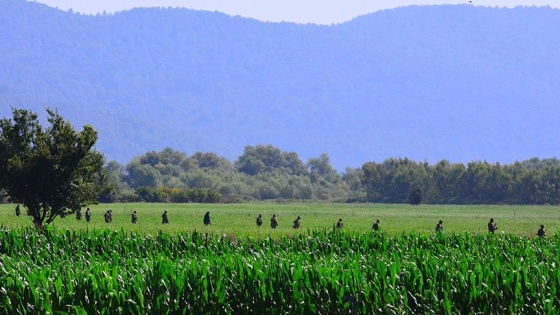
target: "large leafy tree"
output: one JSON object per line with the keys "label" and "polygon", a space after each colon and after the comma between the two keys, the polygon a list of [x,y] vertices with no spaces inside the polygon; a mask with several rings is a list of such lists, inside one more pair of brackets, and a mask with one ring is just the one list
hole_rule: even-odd
{"label": "large leafy tree", "polygon": [[82,207],[96,202],[99,195],[108,191],[107,177],[104,171],[104,156],[93,149],[97,139],[97,132],[90,125],[84,126],[82,131],[75,131],[71,124],[60,116],[56,110],[47,109],[49,128],[43,128],[38,121],[38,115],[28,110],[12,108],[13,118],[3,118],[0,122],[0,189],[4,190],[12,201],[23,204],[37,227],[42,228],[44,223],[50,223],[58,216],[70,214]]}
{"label": "large leafy tree", "polygon": [[235,166],[238,171],[253,176],[265,173],[271,173],[278,172],[293,175],[307,175],[307,172],[303,163],[295,152],[284,152],[277,148],[271,145],[258,145],[254,146],[246,146],[242,155],[235,161]]}

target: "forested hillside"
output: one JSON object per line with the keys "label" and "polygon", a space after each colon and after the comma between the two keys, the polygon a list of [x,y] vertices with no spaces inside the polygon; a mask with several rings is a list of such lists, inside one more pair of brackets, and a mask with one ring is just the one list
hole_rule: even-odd
{"label": "forested hillside", "polygon": [[45,106],[58,106],[61,114],[78,126],[89,122],[101,133],[98,147],[109,159],[125,163],[146,152],[171,147],[184,152],[213,152],[232,161],[239,156],[246,145],[269,144],[300,155],[304,161],[327,152],[335,169],[356,168],[367,162],[406,157],[415,160],[464,162],[481,161],[511,163],[536,156],[544,158],[559,156],[557,122],[560,87],[560,11],[548,8],[495,9],[464,5],[408,7],[374,13],[343,24],[327,26],[269,23],[221,14],[180,9],[137,9],[110,15],[86,16],[64,12],[35,3],[18,0],[0,0],[0,116],[9,115],[9,104],[41,112]]}

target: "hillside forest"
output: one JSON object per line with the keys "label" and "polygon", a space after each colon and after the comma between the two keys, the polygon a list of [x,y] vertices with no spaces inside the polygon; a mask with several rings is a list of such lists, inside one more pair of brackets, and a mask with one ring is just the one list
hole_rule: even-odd
{"label": "hillside forest", "polygon": [[233,202],[275,200],[279,202],[288,201],[370,202],[383,203],[472,204],[560,204],[560,160],[555,158],[545,159],[535,158],[507,165],[493,164],[483,161],[474,161],[467,164],[453,163],[443,160],[435,164],[414,161],[407,158],[389,158],[382,162],[367,162],[360,168],[347,168],[341,173],[331,166],[329,154],[323,154],[304,163],[295,152],[287,152],[271,145],[245,146],[243,153],[233,162],[214,153],[195,152],[191,156],[168,147],[160,152],[152,151],[136,157],[124,166],[113,160],[105,165],[115,188],[112,193],[102,196],[101,202]]}

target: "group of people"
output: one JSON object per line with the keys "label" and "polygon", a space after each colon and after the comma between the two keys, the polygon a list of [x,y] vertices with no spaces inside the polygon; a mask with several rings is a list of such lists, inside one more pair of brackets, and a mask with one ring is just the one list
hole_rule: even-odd
{"label": "group of people", "polygon": [[[498,229],[497,224],[494,219],[495,218],[490,218],[490,219],[487,225],[488,232],[494,234],[497,229]],[[537,236],[542,237],[546,236],[546,230],[544,225],[540,225],[540,227],[537,232]],[[442,232],[443,230],[443,221],[439,220],[438,224],[437,224],[435,229],[436,233],[438,232]]]}
{"label": "group of people", "polygon": [[[87,222],[90,222],[91,220],[91,211],[89,207],[87,207],[85,213],[85,218]],[[76,211],[76,220],[80,221],[82,218],[81,208]],[[111,221],[112,219],[112,212],[111,214]]]}
{"label": "group of people", "polygon": [[[89,207],[87,207],[85,213],[85,218],[87,222],[90,222],[91,220],[91,211]],[[76,220],[81,221],[82,219],[82,213],[81,209],[79,209],[75,211]],[[112,217],[109,219],[112,220]],[[112,216],[112,213],[111,214]],[[106,219],[107,221],[107,218]]]}
{"label": "group of people", "polygon": [[[301,225],[300,221],[302,217],[298,216],[293,222],[293,228],[295,229],[299,229]],[[275,229],[278,225],[276,214],[272,214],[274,215],[271,218],[271,228]],[[334,226],[338,229],[342,229],[344,227],[344,223],[342,218],[339,218],[339,219]],[[380,221],[378,218],[374,224],[373,223],[372,230],[377,232],[380,228]],[[260,227],[263,223],[262,214],[259,214],[256,219],[256,225]]]}
{"label": "group of people", "polygon": [[[498,228],[494,218],[490,218],[487,227],[489,233],[494,233]],[[277,215],[274,213],[270,220],[270,225],[272,229],[276,229],[278,226]],[[106,223],[112,223],[112,210],[110,209],[104,213],[104,219]],[[204,214],[203,222],[205,226],[211,225],[210,213],[209,211]],[[537,232],[537,236],[542,237],[546,236],[546,230],[544,225],[541,225]],[[293,229],[299,229],[301,225],[300,221],[302,217],[298,216],[293,222]],[[436,233],[443,232],[443,221],[440,219],[435,228]],[[133,211],[131,215],[131,222],[134,224],[138,223],[138,215],[137,211]],[[168,224],[169,222],[168,213],[166,209],[162,215],[162,224]],[[89,207],[85,210],[85,218],[87,222],[91,222],[91,211]],[[256,219],[256,225],[260,227],[263,223],[263,219],[262,214],[259,214]],[[378,218],[372,227],[372,231],[378,231],[380,228],[380,221]],[[336,224],[336,228],[342,229],[344,225],[342,218],[340,218]],[[81,221],[82,217],[81,209],[76,210],[76,219]],[[21,214],[20,205],[18,204],[15,209],[15,215],[19,217]]]}
{"label": "group of people", "polygon": [[[276,214],[273,214],[273,215],[270,220],[270,225],[272,229],[276,229],[278,227],[278,223]],[[302,217],[298,216],[293,222],[293,228],[295,229],[299,229],[301,225],[300,221]],[[258,227],[262,226],[263,222],[262,214],[259,214],[256,219],[256,224]]]}
{"label": "group of people", "polygon": [[[131,214],[131,223],[133,224],[137,224],[138,222],[138,214],[136,210],[134,210]],[[167,224],[169,223],[168,214],[167,210],[166,209],[162,215],[162,224]],[[110,220],[112,220],[112,212],[111,210],[107,210],[110,215]],[[111,221],[107,222],[107,219],[106,220],[107,223],[111,222]]]}

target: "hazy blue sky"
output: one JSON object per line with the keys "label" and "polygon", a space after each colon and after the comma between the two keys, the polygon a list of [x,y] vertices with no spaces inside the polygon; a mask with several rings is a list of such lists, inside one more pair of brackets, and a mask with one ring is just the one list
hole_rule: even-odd
{"label": "hazy blue sky", "polygon": [[[36,0],[41,3],[64,10],[72,9],[82,13],[112,12],[125,10],[135,7],[184,7],[194,9],[225,12],[230,15],[237,15],[254,18],[265,21],[287,21],[291,22],[327,24],[344,22],[358,16],[384,9],[417,4],[421,5],[440,4],[468,4],[469,0],[455,1],[451,0],[355,0]],[[472,0],[473,5],[497,6],[502,7],[512,7],[520,5],[529,6],[548,6],[560,8],[560,0]]]}

